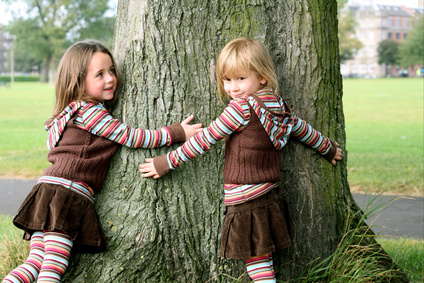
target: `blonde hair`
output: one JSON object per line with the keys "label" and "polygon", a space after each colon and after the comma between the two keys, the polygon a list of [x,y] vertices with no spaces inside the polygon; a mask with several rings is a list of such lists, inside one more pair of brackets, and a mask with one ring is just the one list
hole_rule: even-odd
{"label": "blonde hair", "polygon": [[120,82],[116,64],[110,51],[100,42],[93,40],[87,40],[76,43],[67,49],[60,62],[58,68],[56,82],[56,100],[52,116],[52,120],[65,109],[70,102],[77,101],[84,101],[98,103],[100,102],[91,97],[85,95],[85,79],[87,72],[87,68],[93,54],[97,52],[108,54],[110,57],[114,66],[117,79],[117,86],[112,99],[103,103],[108,110],[110,111],[116,101]]}
{"label": "blonde hair", "polygon": [[227,43],[218,56],[216,64],[216,72],[218,84],[218,94],[221,100],[229,100],[230,96],[225,92],[223,79],[230,76],[236,76],[243,72],[255,72],[260,77],[266,79],[266,84],[261,88],[271,88],[277,93],[278,85],[274,64],[267,49],[260,41],[243,37],[234,39]]}

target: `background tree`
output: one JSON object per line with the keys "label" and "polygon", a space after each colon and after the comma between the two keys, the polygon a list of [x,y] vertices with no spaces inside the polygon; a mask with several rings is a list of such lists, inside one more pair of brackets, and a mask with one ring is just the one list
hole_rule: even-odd
{"label": "background tree", "polygon": [[384,40],[379,43],[377,50],[379,58],[378,61],[379,64],[384,64],[385,66],[385,71],[386,75],[388,75],[389,69],[393,66],[397,65],[399,60],[399,43],[396,41],[388,39],[389,40]]}
{"label": "background tree", "polygon": [[424,19],[422,16],[416,20],[413,26],[412,30],[408,35],[407,39],[400,44],[399,49],[399,58],[400,56],[399,64],[405,68],[419,65],[420,67],[424,66]]}
{"label": "background tree", "polygon": [[[21,73],[25,73],[38,72],[41,68],[42,60],[36,57],[34,57],[27,53],[23,52],[19,49],[15,49],[14,52],[14,68],[15,72]],[[10,61],[8,64],[9,64],[10,67]]]}
{"label": "background tree", "polygon": [[[257,0],[239,1],[222,0],[200,1],[183,0],[177,1],[119,0],[113,47],[119,65],[123,84],[118,104],[112,114],[130,125],[152,129],[178,121],[192,113],[207,126],[223,109],[216,96],[215,57],[219,51],[229,40],[239,36],[254,37],[263,40],[270,50],[275,62],[283,95],[300,116],[344,147],[345,143],[344,120],[342,106],[342,80],[339,68],[337,29],[337,5],[335,1],[317,1]],[[108,249],[103,253],[91,255],[73,255],[63,282],[233,282],[225,276],[237,277],[245,272],[244,260],[224,260],[219,257],[220,233],[224,210],[222,203],[223,191],[223,142],[208,153],[159,180],[141,179],[137,166],[146,158],[166,153],[170,148],[139,150],[121,148],[114,157],[103,191],[98,195],[95,203],[109,243]],[[328,256],[334,251],[344,233],[344,226],[350,212],[359,211],[351,196],[347,182],[346,156],[336,168],[309,149],[294,142],[283,151],[281,187],[290,204],[296,229],[292,247],[276,255],[275,267],[279,278],[292,278],[302,273],[311,261]]]}
{"label": "background tree", "polygon": [[[49,70],[55,69],[58,59],[62,56],[65,49],[70,46],[73,42],[82,38],[92,37],[107,42],[111,42],[113,31],[114,17],[108,17],[104,15],[108,9],[108,0],[99,0],[87,1],[83,0],[67,1],[44,0],[40,1],[22,0],[26,5],[26,10],[19,13],[13,13],[13,19],[7,28],[10,33],[16,35],[15,50],[18,50],[16,59],[20,59],[19,55],[24,55],[34,60],[41,60],[41,76],[40,80],[44,82],[48,81]],[[0,1],[14,6],[15,1],[9,0]]]}
{"label": "background tree", "polygon": [[339,44],[340,62],[342,63],[348,60],[353,59],[357,51],[361,49],[363,45],[360,40],[356,37],[355,30],[356,22],[347,4],[348,0],[337,0],[338,14],[338,32]]}

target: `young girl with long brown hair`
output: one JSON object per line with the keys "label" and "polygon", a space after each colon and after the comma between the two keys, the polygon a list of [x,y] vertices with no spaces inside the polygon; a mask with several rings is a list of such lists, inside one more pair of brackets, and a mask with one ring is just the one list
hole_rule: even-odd
{"label": "young girl with long brown hair", "polygon": [[4,279],[2,283],[59,282],[68,265],[71,250],[79,252],[100,252],[106,248],[106,240],[98,217],[94,207],[94,194],[100,191],[108,171],[111,158],[120,145],[136,148],[152,148],[184,141],[201,130],[201,124],[190,125],[193,115],[180,123],[173,124],[158,130],[146,130],[130,127],[113,118],[109,112],[116,102],[120,82],[116,64],[110,51],[98,41],[83,41],[73,45],[64,53],[58,68],[56,87],[56,102],[52,117],[45,125],[49,134],[47,145],[49,149],[48,160],[52,164],[44,171],[42,176],[24,201],[13,221],[16,226],[24,230],[24,238],[31,241],[30,253],[25,263],[13,270]]}

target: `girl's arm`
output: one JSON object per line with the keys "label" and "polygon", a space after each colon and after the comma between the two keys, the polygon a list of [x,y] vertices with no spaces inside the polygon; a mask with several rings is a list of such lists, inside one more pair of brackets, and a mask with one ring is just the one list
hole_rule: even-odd
{"label": "girl's arm", "polygon": [[330,162],[334,165],[336,165],[336,161],[341,160],[342,156],[342,152],[337,142],[332,141],[328,138],[324,136],[310,125],[293,114],[294,115],[294,119],[293,127],[291,132],[291,136],[303,143],[319,152],[322,155]]}
{"label": "girl's arm", "polygon": [[141,177],[149,177],[158,178],[163,176],[184,163],[192,159],[201,155],[209,150],[211,146],[238,130],[245,126],[250,117],[249,107],[246,101],[242,100],[233,101],[225,108],[223,113],[214,121],[209,126],[186,142],[181,146],[175,150],[170,152],[166,155],[146,159],[146,163],[140,165],[140,172],[143,173]]}
{"label": "girl's arm", "polygon": [[129,127],[117,119],[113,118],[107,110],[100,104],[96,105],[92,104],[88,104],[79,111],[79,117],[74,121],[77,125],[91,133],[108,139],[123,145],[133,148],[153,148],[171,144],[177,142],[182,142],[196,133],[201,131],[201,124],[189,125],[188,123],[193,119],[192,115],[180,123],[176,123],[158,130],[144,130],[140,128],[135,128]]}

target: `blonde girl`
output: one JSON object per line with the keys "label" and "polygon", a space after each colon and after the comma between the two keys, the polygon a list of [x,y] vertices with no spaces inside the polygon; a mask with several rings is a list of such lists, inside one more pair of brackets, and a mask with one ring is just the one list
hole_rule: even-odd
{"label": "blonde girl", "polygon": [[279,166],[282,149],[290,136],[319,152],[334,165],[342,158],[342,152],[337,143],[331,141],[294,114],[276,91],[278,85],[274,66],[267,50],[260,41],[246,38],[238,38],[229,42],[222,50],[217,58],[216,73],[218,80],[218,91],[221,99],[230,98],[230,102],[221,115],[206,128],[186,142],[182,146],[166,155],[147,159],[145,164],[139,166],[143,177],[159,178],[191,159],[200,156],[219,140],[225,139],[224,186],[226,213],[222,231],[220,255],[225,258],[245,259],[248,275],[256,282],[276,282],[271,252],[290,246],[290,221],[284,212],[288,209],[278,199],[278,182],[280,178]]}
{"label": "blonde girl", "polygon": [[48,160],[52,164],[44,172],[21,206],[13,221],[14,225],[24,230],[24,238],[31,241],[30,252],[27,260],[3,279],[2,283],[60,282],[67,267],[71,250],[79,252],[102,252],[106,247],[106,240],[98,217],[94,207],[94,194],[100,191],[108,171],[110,160],[120,144],[134,148],[152,148],[184,141],[201,130],[201,124],[191,125],[187,124],[193,119],[192,115],[182,122],[155,130],[147,130],[129,127],[111,116],[109,112],[116,102],[120,82],[115,61],[109,50],[98,41],[83,41],[73,45],[65,52],[58,68],[56,86],[56,101],[52,117],[45,125],[48,134],[47,145],[49,149]]}

